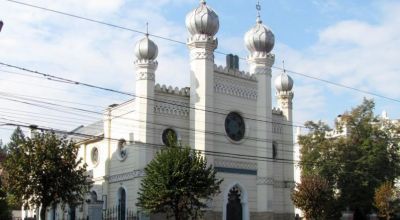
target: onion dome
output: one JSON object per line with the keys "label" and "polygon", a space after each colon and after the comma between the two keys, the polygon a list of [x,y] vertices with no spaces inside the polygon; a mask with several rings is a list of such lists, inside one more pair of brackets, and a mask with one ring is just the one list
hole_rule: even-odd
{"label": "onion dome", "polygon": [[276,89],[278,92],[287,91],[291,91],[293,87],[293,79],[288,75],[287,75],[285,71],[279,75],[275,80],[275,85]]}
{"label": "onion dome", "polygon": [[274,34],[273,33],[269,28],[262,24],[260,17],[258,17],[256,21],[256,25],[252,28],[246,33],[244,38],[246,47],[251,53],[256,52],[263,52],[267,53],[271,52],[274,46],[275,40]]}
{"label": "onion dome", "polygon": [[158,48],[156,44],[151,40],[149,38],[147,34],[146,37],[145,37],[136,43],[135,49],[135,53],[136,57],[140,60],[154,60],[157,58],[158,52]]}
{"label": "onion dome", "polygon": [[219,20],[218,16],[214,11],[214,10],[207,6],[205,0],[201,0],[200,3],[199,7],[198,7],[187,14],[186,19],[186,26],[191,35],[202,34],[204,34],[208,36],[215,36],[219,29]]}

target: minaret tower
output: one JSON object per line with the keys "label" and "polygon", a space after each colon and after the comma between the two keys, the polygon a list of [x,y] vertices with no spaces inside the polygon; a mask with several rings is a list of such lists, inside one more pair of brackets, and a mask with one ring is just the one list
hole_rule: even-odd
{"label": "minaret tower", "polygon": [[[290,124],[291,125],[292,121],[292,100],[294,96],[294,93],[292,92],[293,84],[293,80],[286,72],[285,68],[283,66],[283,70],[281,74],[275,79],[276,95],[278,103],[278,106],[283,113],[286,119]],[[289,130],[293,130],[291,126],[285,126],[290,127]]]}
{"label": "minaret tower", "polygon": [[[190,146],[199,150],[212,150],[213,140],[212,131],[214,131],[214,117],[213,113],[214,107],[214,51],[217,47],[217,39],[215,36],[219,28],[219,19],[217,14],[208,6],[204,0],[200,0],[200,5],[186,16],[186,26],[190,34],[187,43],[190,53],[190,80],[191,84],[190,91],[190,126],[191,130],[190,139]],[[212,158],[208,156],[208,162],[212,164]]]}
{"label": "minaret tower", "polygon": [[[136,142],[147,143],[153,144],[153,131],[154,115],[153,111],[154,105],[155,72],[157,68],[158,64],[156,60],[158,53],[158,47],[153,41],[149,39],[149,35],[147,33],[144,38],[137,42],[135,49],[135,54],[138,59],[134,62],[136,67],[136,77],[135,120],[136,126],[135,124],[134,138]],[[140,165],[138,166],[146,166],[148,162],[152,159],[153,152],[151,147],[147,147],[146,150],[141,150],[137,159]]]}
{"label": "minaret tower", "polygon": [[[274,63],[275,57],[271,52],[274,46],[275,38],[271,30],[263,24],[260,15],[261,7],[258,2],[257,7],[258,14],[255,25],[245,34],[245,44],[250,53],[247,58],[250,68],[250,73],[256,75],[258,81],[257,102],[257,116],[259,120],[257,123],[257,139],[259,139],[257,146],[257,156],[268,158],[272,158],[272,123],[271,78],[271,68]],[[273,186],[274,182],[273,175],[273,165],[270,159],[257,161],[257,212],[263,216],[268,216],[272,215],[273,209]]]}
{"label": "minaret tower", "polygon": [[[283,65],[283,71],[275,80],[276,95],[279,109],[281,110],[284,118],[281,122],[282,126],[282,133],[284,134],[285,138],[281,147],[282,151],[291,152],[283,154],[283,159],[292,160],[298,161],[298,154],[300,145],[293,145],[293,129],[292,106],[292,100],[294,95],[292,91],[293,85],[293,81],[291,77],[287,74],[285,69]],[[298,164],[289,164],[281,164],[284,168],[284,181],[294,183],[295,179],[294,180],[295,170],[295,165],[298,169]],[[293,212],[294,208],[293,204],[291,203],[285,206],[285,212],[289,213]],[[285,189],[287,194],[287,199],[290,199],[290,189]]]}

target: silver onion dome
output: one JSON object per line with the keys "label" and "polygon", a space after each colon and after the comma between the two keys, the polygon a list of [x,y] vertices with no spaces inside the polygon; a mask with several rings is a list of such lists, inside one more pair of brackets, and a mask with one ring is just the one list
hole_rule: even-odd
{"label": "silver onion dome", "polygon": [[290,76],[285,73],[287,72],[282,72],[275,80],[275,84],[276,90],[280,92],[283,91],[291,91],[293,87],[293,80]]}
{"label": "silver onion dome", "polygon": [[157,58],[158,52],[158,48],[156,44],[151,40],[149,38],[147,34],[146,37],[145,37],[136,43],[134,51],[137,58],[137,59],[142,60],[154,60]]}
{"label": "silver onion dome", "polygon": [[218,16],[215,12],[214,10],[207,6],[205,1],[201,0],[200,3],[199,7],[198,7],[187,14],[186,19],[186,26],[191,35],[202,34],[204,34],[210,36],[215,36],[219,29],[219,20]]}
{"label": "silver onion dome", "polygon": [[264,52],[268,53],[272,51],[275,42],[275,38],[273,33],[269,28],[262,24],[262,20],[258,17],[256,23],[257,24],[246,33],[244,38],[247,49],[251,52]]}

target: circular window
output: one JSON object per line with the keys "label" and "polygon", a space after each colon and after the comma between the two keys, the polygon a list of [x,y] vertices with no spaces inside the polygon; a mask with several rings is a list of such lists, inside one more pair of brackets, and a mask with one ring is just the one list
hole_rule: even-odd
{"label": "circular window", "polygon": [[164,144],[164,145],[168,146],[172,146],[177,143],[177,136],[176,132],[172,129],[170,128],[168,128],[164,130],[162,134],[162,141]]}
{"label": "circular window", "polygon": [[232,112],[228,114],[225,120],[225,130],[228,137],[234,141],[239,141],[243,139],[245,132],[245,124],[243,119],[242,116],[235,112]]}
{"label": "circular window", "polygon": [[99,157],[98,159],[99,155],[97,147],[93,147],[91,153],[91,159],[92,163],[96,165],[98,163]]}

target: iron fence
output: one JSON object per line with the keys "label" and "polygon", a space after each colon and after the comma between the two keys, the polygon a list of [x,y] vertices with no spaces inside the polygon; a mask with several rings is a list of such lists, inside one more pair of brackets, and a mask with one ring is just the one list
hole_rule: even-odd
{"label": "iron fence", "polygon": [[138,220],[137,213],[131,209],[122,209],[118,206],[104,210],[103,213],[103,220]]}

